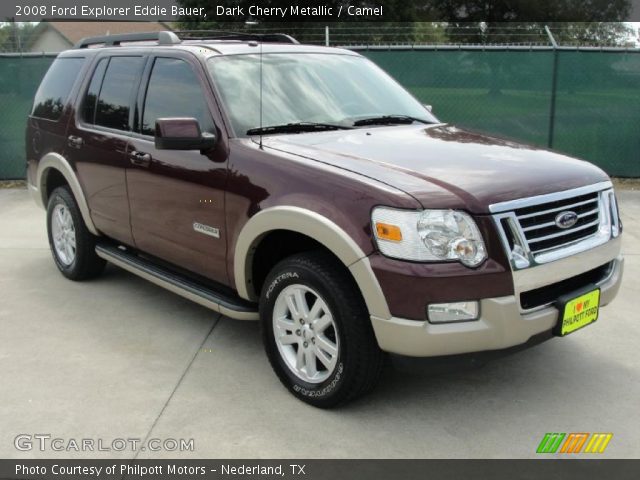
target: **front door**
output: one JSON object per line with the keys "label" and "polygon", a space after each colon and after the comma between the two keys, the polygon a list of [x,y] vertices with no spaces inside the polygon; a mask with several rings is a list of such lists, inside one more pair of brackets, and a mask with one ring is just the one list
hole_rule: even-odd
{"label": "front door", "polygon": [[202,131],[214,133],[219,137],[211,113],[210,95],[205,95],[209,87],[199,64],[185,55],[156,56],[148,66],[139,97],[139,134],[130,139],[127,154],[130,163],[127,172],[127,181],[133,237],[137,248],[177,266],[227,285],[224,192],[227,175],[227,159],[226,140],[221,137],[215,149],[205,155],[198,151],[157,150],[154,145],[154,131],[156,118],[189,117],[198,119]]}

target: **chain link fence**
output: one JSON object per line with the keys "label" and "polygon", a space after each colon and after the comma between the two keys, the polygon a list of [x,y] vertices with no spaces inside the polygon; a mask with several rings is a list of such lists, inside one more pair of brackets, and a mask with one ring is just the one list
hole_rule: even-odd
{"label": "chain link fence", "polygon": [[433,46],[439,45],[524,46],[553,46],[551,35],[557,43],[563,46],[584,47],[631,47],[640,46],[640,33],[635,26],[623,22],[553,23],[549,24],[502,22],[488,24],[483,22],[448,24],[444,22],[354,22],[323,24],[306,22],[302,23],[289,22],[285,23],[277,22],[218,23],[178,23],[177,27],[191,32],[210,29],[248,33],[287,33],[302,43],[320,45],[349,47],[356,46],[416,46],[420,45]]}
{"label": "chain link fence", "polygon": [[[443,121],[552,149],[593,162],[611,175],[640,178],[640,49],[632,47],[554,47],[548,35],[539,29],[504,30],[500,35],[509,35],[508,44],[494,45],[493,41],[479,45],[470,43],[453,45],[448,42],[452,34],[475,40],[461,29],[445,32],[438,26],[431,25],[421,30],[400,25],[375,26],[367,31],[361,27],[291,27],[285,31],[308,43],[344,45],[371,59],[394,77],[424,103],[432,105],[435,114]],[[0,122],[0,179],[18,179],[25,177],[24,134],[26,121],[37,86],[56,54],[37,53],[10,54],[0,54],[0,107],[3,113]],[[19,45],[29,45],[22,38]]]}

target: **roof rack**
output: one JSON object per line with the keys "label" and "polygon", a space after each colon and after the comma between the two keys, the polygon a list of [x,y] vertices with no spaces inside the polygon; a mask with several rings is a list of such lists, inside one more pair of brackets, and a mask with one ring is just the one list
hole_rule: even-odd
{"label": "roof rack", "polygon": [[[297,40],[290,36],[282,33],[268,33],[264,34],[223,31],[189,30],[175,32],[165,31],[109,35],[84,38],[74,45],[73,49],[79,49],[88,48],[91,46],[100,45],[107,47],[119,46],[123,43],[156,41],[160,45],[174,45],[179,44],[184,40],[221,40],[254,41],[262,43],[283,43],[300,44]],[[176,33],[181,34],[180,38]]]}
{"label": "roof rack", "polygon": [[255,41],[263,43],[283,43],[300,44],[297,40],[291,36],[283,33],[262,33],[240,32],[227,31],[205,30],[182,30],[177,32],[182,40],[228,40]]}
{"label": "roof rack", "polygon": [[181,43],[180,39],[175,33],[168,31],[160,31],[158,32],[148,32],[100,36],[84,38],[74,45],[73,49],[78,49],[87,48],[93,45],[104,45],[105,47],[118,46],[124,42],[134,42],[157,41],[159,45],[173,45]]}

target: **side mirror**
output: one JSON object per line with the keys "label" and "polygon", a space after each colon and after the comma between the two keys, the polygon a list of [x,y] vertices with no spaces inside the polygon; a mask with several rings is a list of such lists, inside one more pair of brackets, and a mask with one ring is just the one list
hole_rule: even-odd
{"label": "side mirror", "polygon": [[429,112],[432,112],[433,108],[433,106],[428,104],[425,104],[423,105],[425,109]]}
{"label": "side mirror", "polygon": [[198,121],[194,118],[160,118],[156,120],[155,133],[155,147],[160,150],[199,150],[204,151],[212,149],[215,145],[216,141],[216,135],[209,133],[202,133]]}

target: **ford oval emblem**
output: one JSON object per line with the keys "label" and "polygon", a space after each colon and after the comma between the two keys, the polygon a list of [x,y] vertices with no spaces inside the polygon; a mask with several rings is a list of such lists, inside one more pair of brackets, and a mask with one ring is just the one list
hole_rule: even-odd
{"label": "ford oval emblem", "polygon": [[563,229],[567,229],[575,225],[578,220],[578,216],[575,212],[571,211],[565,211],[558,214],[555,218],[555,223],[559,228]]}

